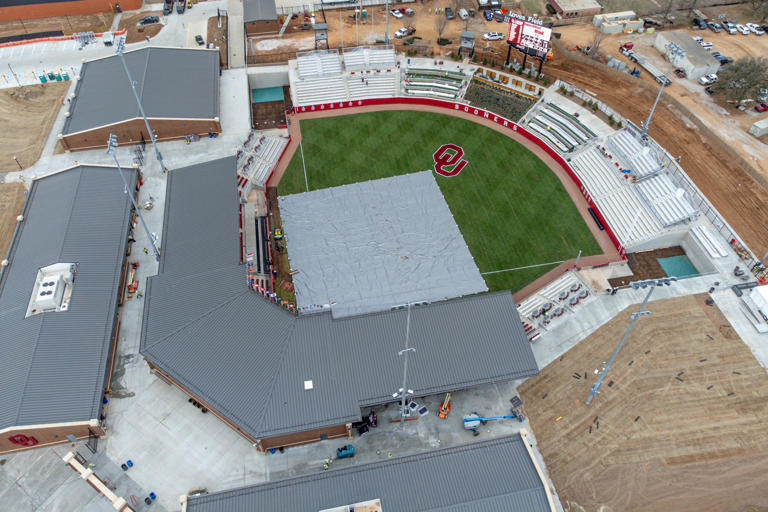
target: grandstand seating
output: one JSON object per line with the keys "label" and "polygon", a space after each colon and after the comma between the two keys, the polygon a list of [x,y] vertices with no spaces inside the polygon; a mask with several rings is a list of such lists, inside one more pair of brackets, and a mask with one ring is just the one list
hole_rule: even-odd
{"label": "grandstand seating", "polygon": [[305,78],[325,76],[339,75],[343,72],[338,50],[333,50],[327,50],[307,52],[302,54],[297,54],[298,73],[301,78]]}
{"label": "grandstand seating", "polygon": [[637,182],[634,186],[639,193],[645,200],[660,221],[663,226],[670,226],[686,220],[693,219],[696,215],[696,211],[684,194],[678,195],[678,189],[666,174],[659,174]]}
{"label": "grandstand seating", "polygon": [[660,169],[660,165],[648,146],[644,146],[629,130],[625,129],[617,132],[606,139],[606,142],[611,151],[625,164],[624,167],[631,170],[638,178],[648,177],[652,175]]}
{"label": "grandstand seating", "polygon": [[534,131],[540,135],[559,150],[564,153],[569,152],[574,148],[562,140],[557,135],[547,128],[547,125],[535,118],[530,121],[527,127],[532,131]]}
{"label": "grandstand seating", "polygon": [[391,69],[395,67],[396,63],[396,58],[394,48],[374,47],[360,47],[352,49],[343,52],[344,67],[348,71],[373,70],[382,69]]}
{"label": "grandstand seating", "polygon": [[[579,306],[593,297],[593,293],[586,284],[581,280],[576,272],[567,272],[562,276],[525,299],[517,307],[527,333],[530,329],[529,339],[533,341],[536,336],[530,336],[538,328],[546,328],[557,321],[557,319],[577,311]],[[544,316],[543,309],[547,310]]]}
{"label": "grandstand seating", "polygon": [[253,131],[241,151],[237,153],[238,183],[241,189],[248,189],[252,186],[262,188],[287,143],[287,140],[281,137],[267,136],[255,136]]}
{"label": "grandstand seating", "polygon": [[346,76],[349,99],[361,99],[383,97],[391,97],[397,95],[399,78],[398,73],[388,70],[380,72],[379,71],[366,73],[362,72],[354,73]]}
{"label": "grandstand seating", "polygon": [[332,77],[320,77],[296,80],[291,84],[293,92],[294,105],[303,105],[344,100],[348,98],[347,84],[345,76],[340,75]]}
{"label": "grandstand seating", "polygon": [[630,185],[622,176],[615,164],[600,152],[596,145],[577,154],[571,160],[572,167],[594,200],[621,243],[626,247],[635,242],[647,239],[659,233],[662,227],[635,194]]}
{"label": "grandstand seating", "polygon": [[410,68],[405,72],[404,90],[407,95],[428,96],[441,98],[454,99],[461,96],[462,92],[467,84],[468,77],[461,71],[447,71],[442,69],[416,68]]}

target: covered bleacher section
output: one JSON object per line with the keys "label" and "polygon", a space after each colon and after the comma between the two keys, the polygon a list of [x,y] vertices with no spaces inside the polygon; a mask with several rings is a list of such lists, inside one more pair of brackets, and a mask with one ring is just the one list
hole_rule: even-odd
{"label": "covered bleacher section", "polygon": [[574,116],[552,103],[541,103],[528,117],[527,127],[544,138],[561,153],[569,153],[596,137],[595,133],[582,123]]}
{"label": "covered bleacher section", "polygon": [[631,170],[633,174],[639,178],[649,176],[660,170],[661,166],[653,154],[650,148],[642,143],[629,129],[623,129],[610,136],[606,139],[606,143],[609,148],[620,160],[626,164],[625,167]]}
{"label": "covered bleacher section", "polygon": [[462,70],[448,70],[432,68],[420,68],[410,67],[405,71],[405,75],[403,81],[403,88],[406,95],[433,97],[444,99],[455,99],[461,96],[467,85],[469,77]]}
{"label": "covered bleacher section", "polygon": [[686,221],[694,219],[697,215],[697,211],[692,205],[683,189],[677,188],[666,174],[659,174],[637,182],[634,186],[649,206],[663,226],[668,227]]}

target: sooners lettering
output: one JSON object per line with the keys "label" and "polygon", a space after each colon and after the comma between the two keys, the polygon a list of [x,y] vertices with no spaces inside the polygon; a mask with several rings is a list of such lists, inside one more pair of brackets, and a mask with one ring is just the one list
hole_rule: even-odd
{"label": "sooners lettering", "polygon": [[[452,177],[458,175],[468,163],[467,161],[462,159],[464,152],[462,148],[454,144],[444,144],[432,155],[435,163],[434,170],[439,174],[446,177]],[[446,170],[446,167],[451,168]]]}

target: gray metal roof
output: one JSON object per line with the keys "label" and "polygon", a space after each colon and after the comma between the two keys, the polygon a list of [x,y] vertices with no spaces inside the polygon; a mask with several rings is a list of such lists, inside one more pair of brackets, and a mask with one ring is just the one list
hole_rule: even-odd
{"label": "gray metal roof", "polygon": [[[239,262],[235,161],[232,157],[170,172],[167,190],[161,273],[147,280],[141,350],[148,359],[256,439],[341,424],[358,419],[361,406],[387,402],[401,380],[402,360],[396,353],[403,348],[407,311],[399,310],[334,320],[330,313],[302,316],[297,318],[247,288],[245,268]],[[516,379],[539,373],[510,292],[499,292],[417,307],[412,310],[410,344],[418,349],[411,357],[408,387],[423,395],[465,388],[482,383]],[[304,391],[303,381],[312,379],[315,389]]]}
{"label": "gray metal roof", "polygon": [[244,22],[246,23],[256,21],[273,21],[277,19],[275,0],[244,0]]}
{"label": "gray metal roof", "polygon": [[220,492],[188,498],[187,512],[223,512],[276,511],[311,512],[380,498],[383,512],[436,511],[476,512],[489,510],[500,511],[537,512],[551,511],[546,492],[521,437],[517,434],[499,438],[430,451],[424,453],[357,465]]}
{"label": "gray metal roof", "polygon": [[[219,54],[217,50],[151,47],[125,52],[124,56],[143,106],[148,118],[211,119],[219,116]],[[82,67],[74,98],[69,106],[70,116],[66,119],[62,133],[66,135],[140,117],[140,113],[119,56],[112,56],[85,62]]]}
{"label": "gray metal roof", "polygon": [[[9,253],[9,261],[0,283],[0,429],[12,426],[91,420],[98,419],[117,304],[119,284],[129,228],[130,202],[116,168],[80,166],[33,181],[30,189],[24,220]],[[78,263],[77,273],[68,310],[25,316],[38,269],[55,263]],[[136,174],[133,169],[125,169],[127,178],[135,185]]]}

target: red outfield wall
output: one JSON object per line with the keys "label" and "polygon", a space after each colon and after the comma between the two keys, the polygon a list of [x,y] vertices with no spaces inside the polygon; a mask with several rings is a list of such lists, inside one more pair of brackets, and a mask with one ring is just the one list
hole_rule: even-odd
{"label": "red outfield wall", "polygon": [[392,98],[381,98],[325,103],[307,106],[292,107],[290,113],[298,113],[342,109],[361,106],[410,104],[436,106],[448,110],[462,111],[486,119],[490,120],[512,132],[517,132],[538,146],[557,162],[579,188],[590,208],[592,208],[619,254],[625,259],[625,252],[623,247],[593,200],[586,188],[573,170],[561,155],[541,139],[518,124],[484,109],[474,107],[461,103],[428,98],[406,97],[394,97]]}
{"label": "red outfield wall", "polygon": [[51,17],[79,15],[115,11],[115,4],[118,3],[122,11],[141,9],[142,0],[81,0],[79,1],[67,1],[8,6],[0,7],[0,21],[9,21]]}

